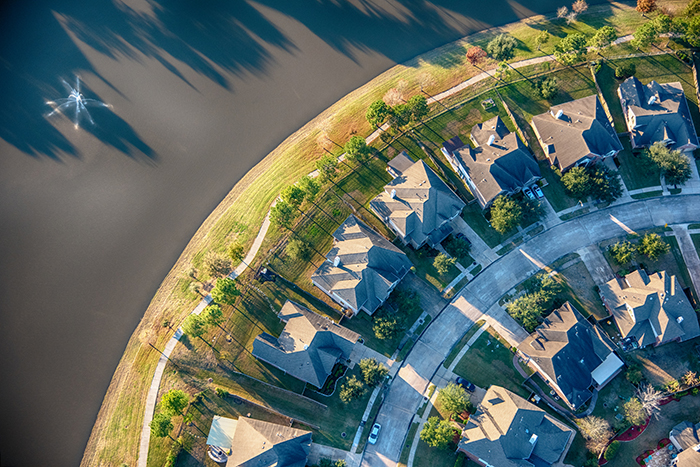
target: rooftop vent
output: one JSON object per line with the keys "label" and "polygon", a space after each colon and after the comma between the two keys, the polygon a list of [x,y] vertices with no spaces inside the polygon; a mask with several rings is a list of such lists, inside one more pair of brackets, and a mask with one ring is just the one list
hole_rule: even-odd
{"label": "rooftop vent", "polygon": [[390,194],[390,196],[392,199],[396,198],[396,190],[394,189],[393,188]]}
{"label": "rooftop vent", "polygon": [[303,348],[305,349],[303,350],[308,350],[308,345],[305,344]]}
{"label": "rooftop vent", "polygon": [[648,105],[652,105],[656,103],[657,99],[657,97],[656,95],[652,95],[649,99],[648,101]]}
{"label": "rooftop vent", "polygon": [[493,145],[493,144],[495,140],[495,135],[490,135],[490,136],[487,143],[489,146]]}
{"label": "rooftop vent", "polygon": [[487,162],[490,162],[492,160],[489,158],[487,158]]}
{"label": "rooftop vent", "polygon": [[683,322],[684,318],[681,316],[679,316],[676,320],[679,324]]}
{"label": "rooftop vent", "polygon": [[533,445],[537,442],[538,436],[537,434],[532,434],[532,435],[529,440],[529,443]]}
{"label": "rooftop vent", "polygon": [[561,109],[559,110],[558,110],[555,116],[555,118],[560,119],[562,118],[563,114],[564,114],[562,109]]}
{"label": "rooftop vent", "polygon": [[337,267],[340,265],[341,261],[340,257],[338,256],[336,256],[333,263],[334,266]]}

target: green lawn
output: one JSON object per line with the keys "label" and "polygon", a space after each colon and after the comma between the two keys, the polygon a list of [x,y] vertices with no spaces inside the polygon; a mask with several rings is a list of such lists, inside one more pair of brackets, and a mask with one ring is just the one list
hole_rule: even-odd
{"label": "green lawn", "polygon": [[447,357],[443,363],[446,369],[449,367],[462,349],[472,337],[485,323],[486,321],[480,320],[471,327],[457,343],[451,350]]}
{"label": "green lawn", "polygon": [[455,367],[454,372],[484,389],[492,385],[499,385],[526,398],[531,393],[528,389],[522,386],[524,380],[513,366],[513,353],[494,330],[490,328],[480,336]]}
{"label": "green lawn", "polygon": [[600,69],[596,75],[596,79],[601,90],[603,97],[607,104],[615,124],[615,130],[619,133],[627,131],[625,121],[617,91],[620,83],[614,76],[614,66],[610,61],[602,60]]}
{"label": "green lawn", "polygon": [[461,216],[469,225],[482,239],[490,248],[497,246],[511,236],[516,233],[515,229],[504,234],[501,234],[491,227],[484,215],[482,210],[478,204],[475,202],[466,206],[463,210]]}
{"label": "green lawn", "polygon": [[617,156],[620,166],[618,170],[628,190],[631,191],[638,189],[650,187],[660,186],[660,171],[654,166],[650,167],[640,162],[638,158],[633,154],[630,144],[629,137],[625,136],[620,138],[623,145],[623,150]]}
{"label": "green lawn", "polygon": [[442,291],[454,278],[458,276],[460,272],[456,266],[451,266],[449,270],[446,274],[442,275],[438,273],[433,264],[435,257],[431,257],[427,254],[428,248],[424,247],[418,250],[402,245],[397,241],[397,246],[402,249],[414,266],[416,276],[424,280],[434,286],[438,291]]}
{"label": "green lawn", "polygon": [[700,234],[691,234],[691,238],[693,242],[695,248],[699,255],[700,255]]}
{"label": "green lawn", "polygon": [[612,427],[619,426],[624,424],[615,418],[618,413],[622,413],[622,405],[634,395],[635,387],[627,381],[624,371],[606,385],[599,393],[597,402],[592,415],[606,419]]}
{"label": "green lawn", "polygon": [[552,169],[548,161],[539,161],[539,164],[542,175],[548,182],[547,186],[542,187],[542,190],[555,211],[558,212],[576,205],[578,200],[576,200],[568,196],[560,177]]}
{"label": "green lawn", "polygon": [[641,367],[645,378],[655,386],[659,386],[673,379],[678,379],[688,371],[693,371],[698,372],[700,369],[700,363],[695,347],[700,343],[700,339],[696,338],[689,341],[677,343],[675,342],[656,347],[651,346],[643,349],[636,350],[627,354],[630,361],[638,363]]}
{"label": "green lawn", "polygon": [[420,423],[415,421],[411,426],[408,433],[404,446],[403,446],[399,462],[400,465],[407,465],[408,459],[410,452],[418,427]]}

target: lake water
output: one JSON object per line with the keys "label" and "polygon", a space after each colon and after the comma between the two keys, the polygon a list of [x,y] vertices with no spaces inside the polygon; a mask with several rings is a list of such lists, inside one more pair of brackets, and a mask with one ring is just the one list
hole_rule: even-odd
{"label": "lake water", "polygon": [[[332,103],[396,63],[485,27],[507,23],[534,13],[548,12],[567,2],[547,0],[518,3],[514,0],[399,2],[392,0],[290,0],[226,1],[92,0],[86,1],[42,0],[31,2],[4,1],[0,6],[0,85],[3,91],[0,112],[0,465],[5,466],[77,466],[112,375],[129,338],[161,282],[197,228],[237,181],[284,139]],[[84,96],[109,103],[111,107],[90,109],[95,126],[83,118],[77,131],[71,119],[58,115],[48,118],[46,101],[68,97],[61,80],[72,82],[80,75]],[[140,430],[139,420],[124,430]]]}

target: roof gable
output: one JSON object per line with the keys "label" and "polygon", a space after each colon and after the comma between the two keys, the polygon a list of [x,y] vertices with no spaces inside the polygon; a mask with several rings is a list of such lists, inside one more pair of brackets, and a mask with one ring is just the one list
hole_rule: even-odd
{"label": "roof gable", "polygon": [[232,452],[227,462],[227,467],[303,467],[306,462],[310,449],[312,439],[311,432],[258,420],[241,417],[237,422],[232,444]]}

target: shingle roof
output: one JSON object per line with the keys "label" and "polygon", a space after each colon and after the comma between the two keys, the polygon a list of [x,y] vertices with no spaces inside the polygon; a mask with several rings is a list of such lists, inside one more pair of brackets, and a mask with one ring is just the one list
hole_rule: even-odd
{"label": "shingle roof", "polygon": [[629,274],[623,279],[613,279],[602,286],[601,291],[607,307],[611,310],[622,336],[634,338],[640,347],[655,343],[663,344],[678,338],[685,340],[700,336],[700,329],[696,314],[675,277],[663,271],[648,276],[644,271],[638,270]]}
{"label": "shingle roof", "polygon": [[232,444],[232,452],[226,465],[228,467],[304,467],[310,450],[312,439],[311,432],[280,425],[263,421],[240,417],[237,422]]}
{"label": "shingle roof", "polygon": [[[371,314],[378,308],[389,295],[392,285],[403,278],[412,265],[407,256],[394,245],[351,215],[333,234],[335,240],[334,245],[326,257],[328,260],[319,267],[312,276],[312,281],[323,289],[336,294],[356,311],[363,308]],[[334,260],[339,257],[339,264],[335,267]]]}
{"label": "shingle roof", "polygon": [[[614,129],[610,123],[596,94],[552,107],[549,112],[532,117],[532,124],[539,136],[546,154],[552,164],[557,163],[562,171],[566,170],[588,155],[604,156],[612,151],[616,152],[622,150],[622,146]],[[563,112],[560,118],[555,118],[560,110]]]}
{"label": "shingle roof", "polygon": [[[400,173],[386,186],[384,191],[370,202],[371,207],[386,222],[390,219],[405,235],[405,240],[410,240],[419,245],[423,244],[435,231],[439,231],[445,222],[456,216],[466,204],[420,159],[408,168]],[[440,237],[437,241],[445,239]],[[395,191],[395,196],[390,195]],[[434,235],[431,240],[435,240]]]}
{"label": "shingle roof", "polygon": [[[673,141],[670,147],[674,149],[688,145],[698,146],[698,140],[684,93],[680,82],[662,84],[652,81],[645,86],[635,77],[630,77],[621,84],[619,88],[622,108],[627,120],[627,124],[631,134],[633,147],[646,147],[658,141]],[[634,127],[629,119],[634,114]]]}
{"label": "shingle roof", "polygon": [[519,351],[531,358],[562,391],[569,403],[576,409],[593,395],[589,388],[595,383],[591,375],[608,357],[614,351],[614,343],[591,324],[567,301],[564,305],[547,316],[542,324],[518,347]]}
{"label": "shingle roof", "polygon": [[282,369],[294,377],[318,387],[323,385],[339,358],[348,359],[360,335],[335,323],[329,319],[319,315],[289,300],[284,305],[280,313],[280,318],[287,323],[279,338],[264,333],[256,337],[253,344],[253,356]]}
{"label": "shingle roof", "polygon": [[673,427],[670,433],[669,437],[673,439],[680,449],[684,450],[685,449],[691,448],[700,444],[700,423],[694,424],[688,421],[684,421]]}
{"label": "shingle roof", "polygon": [[501,467],[539,467],[548,466],[558,461],[564,455],[569,438],[574,434],[573,430],[547,414],[541,409],[502,387],[490,386],[476,412],[470,419],[462,434],[458,448],[486,461],[491,465]]}

